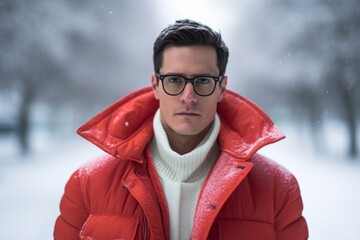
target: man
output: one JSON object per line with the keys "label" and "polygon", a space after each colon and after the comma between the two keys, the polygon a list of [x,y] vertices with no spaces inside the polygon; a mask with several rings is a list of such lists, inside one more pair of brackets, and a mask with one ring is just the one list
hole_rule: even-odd
{"label": "man", "polygon": [[189,20],[181,20],[163,30],[154,43],[154,73],[151,78],[152,88],[145,88],[131,94],[113,104],[81,127],[78,133],[105,151],[107,155],[93,162],[87,163],[75,172],[67,183],[60,207],[61,213],[56,222],[54,233],[55,239],[222,239],[264,240],[269,239],[307,239],[308,233],[306,222],[302,215],[302,202],[298,185],[293,175],[272,161],[256,153],[263,146],[276,142],[284,137],[265,113],[253,103],[235,93],[225,89],[228,79],[225,73],[228,57],[228,50],[219,33],[202,24]]}

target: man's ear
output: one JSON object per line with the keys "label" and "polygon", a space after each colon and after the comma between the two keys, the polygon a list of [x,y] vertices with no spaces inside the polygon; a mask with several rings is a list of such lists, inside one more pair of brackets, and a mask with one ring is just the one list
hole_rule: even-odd
{"label": "man's ear", "polygon": [[158,87],[157,89],[158,84],[157,82],[157,78],[155,74],[152,74],[151,77],[151,83],[155,98],[155,99],[159,99],[158,92]]}
{"label": "man's ear", "polygon": [[225,92],[228,78],[227,76],[224,76],[221,81],[220,90],[221,91],[218,101],[219,102],[222,100]]}

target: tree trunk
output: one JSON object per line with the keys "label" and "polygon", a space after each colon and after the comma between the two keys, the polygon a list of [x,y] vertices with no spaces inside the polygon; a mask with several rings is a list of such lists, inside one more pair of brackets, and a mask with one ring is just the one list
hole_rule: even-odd
{"label": "tree trunk", "polygon": [[30,148],[29,141],[30,123],[30,119],[31,107],[34,100],[35,94],[35,86],[32,84],[28,82],[24,84],[23,92],[21,100],[18,111],[17,133],[20,150],[22,154],[27,154]]}
{"label": "tree trunk", "polygon": [[345,112],[345,118],[346,124],[349,134],[349,155],[354,158],[356,157],[358,153],[357,142],[357,129],[356,108],[356,103],[350,91],[346,90],[343,89],[344,108]]}

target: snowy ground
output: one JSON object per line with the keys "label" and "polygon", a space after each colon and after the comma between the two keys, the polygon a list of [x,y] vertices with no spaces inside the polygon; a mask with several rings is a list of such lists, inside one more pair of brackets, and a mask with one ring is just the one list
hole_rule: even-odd
{"label": "snowy ground", "polygon": [[[15,141],[12,137],[0,138],[0,239],[12,240],[19,239],[35,240],[52,239],[53,226],[58,213],[58,207],[64,186],[71,173],[83,163],[100,154],[100,150],[78,137],[66,138],[60,138],[50,135],[39,134],[34,140],[33,146],[35,150],[29,156],[24,157],[16,153]],[[360,160],[352,161],[343,157],[344,139],[340,130],[327,138],[331,147],[327,154],[319,156],[314,154],[311,147],[311,142],[306,136],[298,137],[300,133],[290,128],[284,129],[288,136],[286,140],[264,148],[261,152],[277,161],[294,173],[298,180],[301,188],[305,207],[304,214],[308,222],[310,233],[310,239],[319,240],[337,240],[341,239],[352,240],[360,239],[360,179]]]}
{"label": "snowy ground", "polygon": [[307,138],[307,133],[302,133],[303,137],[299,137],[299,132],[292,129],[284,129],[287,135],[287,138],[275,144],[266,147],[260,151],[269,156],[290,170],[296,177],[300,185],[304,206],[304,215],[308,223],[310,235],[309,239],[320,240],[359,240],[360,238],[360,174],[360,158],[355,159],[351,159],[344,156],[346,151],[344,142],[345,142],[342,129],[338,127],[331,126],[331,135],[326,136],[326,140],[329,147],[326,154],[315,154],[312,145],[312,141]]}

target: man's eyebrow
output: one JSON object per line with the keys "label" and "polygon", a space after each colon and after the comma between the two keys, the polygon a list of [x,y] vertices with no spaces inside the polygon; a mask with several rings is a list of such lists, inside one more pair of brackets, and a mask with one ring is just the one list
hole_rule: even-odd
{"label": "man's eyebrow", "polygon": [[170,72],[168,73],[162,73],[159,75],[177,75],[192,78],[190,77],[206,76],[217,76],[220,74],[216,74],[209,72],[205,72],[197,74],[191,75],[187,75],[183,73],[175,72]]}

